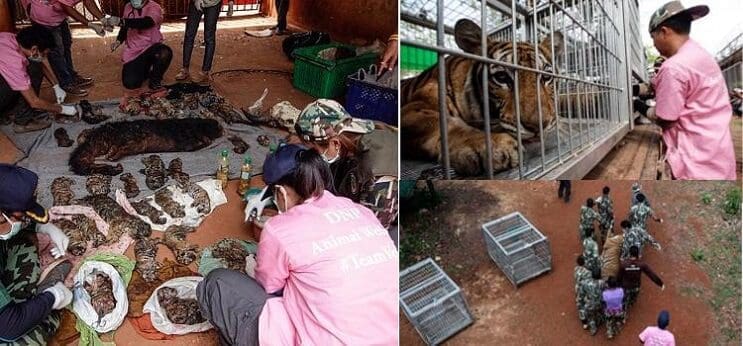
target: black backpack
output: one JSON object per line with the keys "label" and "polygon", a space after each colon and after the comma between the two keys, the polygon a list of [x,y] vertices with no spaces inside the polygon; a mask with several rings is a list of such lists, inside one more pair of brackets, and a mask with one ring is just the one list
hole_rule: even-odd
{"label": "black backpack", "polygon": [[312,32],[295,33],[284,39],[282,44],[283,50],[286,55],[290,60],[294,60],[292,54],[295,49],[305,47],[317,45],[330,43],[330,38],[329,34],[325,32],[311,31]]}

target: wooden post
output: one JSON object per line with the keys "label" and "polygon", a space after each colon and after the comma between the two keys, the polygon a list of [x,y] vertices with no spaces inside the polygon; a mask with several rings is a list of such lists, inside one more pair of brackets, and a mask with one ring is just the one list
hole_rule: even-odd
{"label": "wooden post", "polygon": [[11,11],[11,1],[15,0],[0,0],[0,32],[15,32],[15,25],[13,17]]}

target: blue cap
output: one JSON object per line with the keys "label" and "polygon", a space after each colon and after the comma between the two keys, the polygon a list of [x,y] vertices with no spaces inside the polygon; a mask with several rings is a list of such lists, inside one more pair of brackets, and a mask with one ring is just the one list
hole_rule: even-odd
{"label": "blue cap", "polygon": [[48,216],[46,210],[36,202],[35,192],[38,184],[38,176],[33,172],[27,169],[13,165],[7,164],[0,164],[0,211],[6,213],[21,212],[32,218],[35,222],[42,223],[48,222]]}
{"label": "blue cap", "polygon": [[295,170],[298,164],[297,161],[297,155],[300,151],[309,150],[303,146],[295,144],[281,145],[273,154],[269,154],[263,164],[263,180],[268,185],[276,184],[282,178]]}
{"label": "blue cap", "polygon": [[659,314],[657,322],[659,328],[665,330],[670,322],[670,315],[668,311],[666,310],[662,310]]}

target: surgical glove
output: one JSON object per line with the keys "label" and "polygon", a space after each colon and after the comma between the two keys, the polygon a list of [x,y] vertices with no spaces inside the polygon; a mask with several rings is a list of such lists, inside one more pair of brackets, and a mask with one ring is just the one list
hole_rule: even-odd
{"label": "surgical glove", "polygon": [[100,23],[93,22],[89,22],[87,26],[94,31],[95,31],[98,36],[103,37],[105,36],[105,32],[104,25]]}
{"label": "surgical glove", "polygon": [[54,84],[53,89],[56,99],[57,103],[60,104],[64,101],[67,95],[65,91],[63,90],[59,84]]}
{"label": "surgical glove", "polygon": [[202,12],[203,10],[203,5],[202,0],[194,0],[194,5],[197,11]]}
{"label": "surgical glove", "polygon": [[[67,248],[69,244],[69,238],[57,227],[50,223],[38,225],[37,228],[37,232],[45,234],[49,236],[51,241],[54,246],[51,251],[52,256],[56,259],[61,257],[65,255]],[[70,107],[74,109],[74,107],[70,106],[62,106],[65,107]]]}
{"label": "surgical glove", "polygon": [[116,40],[116,41],[112,43],[110,48],[111,50],[111,52],[113,52],[123,43],[120,41]]}
{"label": "surgical glove", "polygon": [[53,310],[59,310],[69,305],[72,301],[73,295],[71,291],[61,282],[57,282],[54,286],[48,288],[43,292],[50,292],[54,297]]}
{"label": "surgical glove", "polygon": [[111,32],[115,26],[119,26],[121,22],[121,18],[116,16],[110,16],[108,17],[104,17],[101,21],[101,22],[107,31]]}
{"label": "surgical glove", "polygon": [[269,205],[273,203],[273,198],[270,196],[266,196],[269,187],[265,186],[261,191],[253,190],[249,191],[247,197],[246,196],[247,204],[245,210],[245,222],[249,222],[259,217],[262,213],[264,208]]}
{"label": "surgical glove", "polygon": [[246,274],[252,278],[255,278],[255,269],[257,265],[256,259],[255,258],[255,254],[250,254],[244,258],[246,263],[245,266],[245,270]]}
{"label": "surgical glove", "polygon": [[76,107],[75,106],[67,105],[61,105],[62,109],[63,110],[59,113],[66,115],[71,116],[73,116],[79,113]]}

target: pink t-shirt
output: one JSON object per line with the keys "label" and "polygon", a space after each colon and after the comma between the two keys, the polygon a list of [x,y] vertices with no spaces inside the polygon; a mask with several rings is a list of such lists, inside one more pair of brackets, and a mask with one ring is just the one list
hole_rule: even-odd
{"label": "pink t-shirt", "polygon": [[653,81],[656,93],[656,113],[659,118],[674,122],[670,128],[664,130],[663,138],[667,148],[666,158],[676,179],[715,180],[732,180],[736,178],[734,149],[729,126],[732,114],[726,86],[719,67],[712,56],[693,40],[689,39],[675,54],[664,62]]}
{"label": "pink t-shirt", "polygon": [[0,32],[0,73],[12,90],[21,91],[30,89],[31,85],[30,77],[27,72],[28,60],[21,51],[18,43],[16,39],[16,35],[8,32]]}
{"label": "pink t-shirt", "polygon": [[124,49],[122,55],[122,59],[123,63],[127,63],[137,58],[139,55],[152,46],[163,41],[163,36],[160,31],[160,27],[163,20],[162,8],[157,2],[150,0],[139,10],[134,9],[129,2],[126,4],[123,12],[123,18],[140,18],[149,17],[153,19],[155,25],[147,29],[141,29],[143,30],[128,28],[127,37],[124,43]]}
{"label": "pink t-shirt", "polygon": [[61,24],[68,16],[64,11],[63,4],[70,6],[73,6],[81,0],[22,0],[23,7],[28,9],[30,4],[30,17],[33,22],[46,26],[55,27]]}
{"label": "pink t-shirt", "polygon": [[325,191],[321,197],[309,200],[269,220],[262,232],[257,255],[256,280],[271,294],[283,289],[283,297],[268,299],[259,319],[259,339],[261,345],[398,345],[398,253],[386,229],[382,227],[370,210],[347,199]]}
{"label": "pink t-shirt", "polygon": [[645,346],[675,346],[675,339],[672,333],[666,330],[663,330],[654,326],[650,326],[652,327],[648,327],[639,334],[639,339],[643,342]]}

